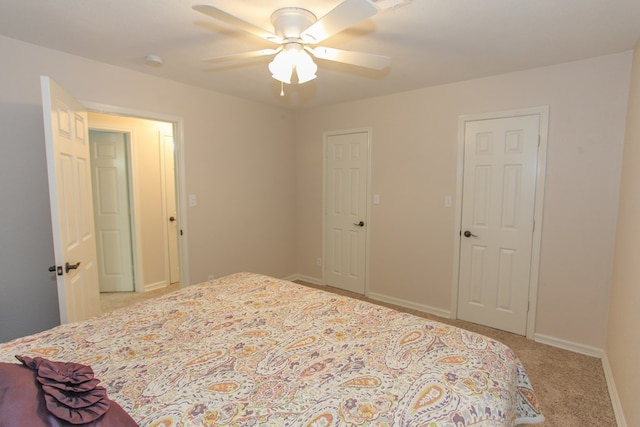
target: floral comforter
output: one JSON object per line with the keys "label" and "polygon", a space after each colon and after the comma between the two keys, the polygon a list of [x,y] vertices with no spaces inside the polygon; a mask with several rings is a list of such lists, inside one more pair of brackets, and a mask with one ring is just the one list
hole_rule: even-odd
{"label": "floral comforter", "polygon": [[117,402],[142,426],[457,426],[510,426],[522,423],[537,423],[543,420],[525,370],[511,350],[497,341],[460,329],[354,299],[255,274],[241,273],[198,285],[83,322],[69,324],[0,345],[0,361],[17,362],[13,355],[39,356],[60,361],[71,361],[90,365],[113,401]]}

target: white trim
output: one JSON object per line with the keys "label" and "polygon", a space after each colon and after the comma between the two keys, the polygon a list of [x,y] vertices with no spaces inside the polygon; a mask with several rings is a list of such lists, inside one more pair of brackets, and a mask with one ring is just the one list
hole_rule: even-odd
{"label": "white trim", "polygon": [[174,159],[176,170],[176,200],[178,215],[179,239],[180,267],[180,279],[181,287],[185,287],[191,284],[189,276],[188,249],[187,205],[186,175],[186,164],[184,132],[184,126],[183,119],[180,118],[173,121],[174,129],[174,142],[175,146]]}
{"label": "white trim", "polygon": [[614,413],[618,427],[627,427],[626,421],[615,383],[613,374],[606,352],[604,352],[602,356],[602,363],[605,377]]}
{"label": "white trim", "polygon": [[320,278],[316,278],[299,274],[295,274],[284,278],[282,279],[293,282],[296,281],[301,281],[320,286],[325,286],[322,279]]}
{"label": "white trim", "polygon": [[146,292],[153,291],[155,290],[164,288],[168,286],[168,283],[165,281],[161,281],[159,282],[147,284],[142,287],[141,292]]}
{"label": "white trim", "polygon": [[[173,139],[173,128],[170,134],[163,133],[162,129],[157,131],[157,145],[159,156],[160,181],[161,193],[160,198],[161,200],[162,210],[161,214],[164,227],[162,227],[163,252],[164,264],[165,286],[171,285],[171,271],[169,243],[169,235],[168,224],[169,224],[167,208],[167,169],[166,158],[165,137],[169,136]],[[175,175],[173,178],[175,185]],[[179,240],[179,230],[178,232],[178,242]]]}
{"label": "white trim", "polygon": [[169,122],[174,123],[183,121],[181,117],[159,113],[135,109],[124,107],[116,106],[88,101],[81,101],[82,105],[86,107],[89,111],[108,114],[113,114],[144,119],[158,121]]}
{"label": "white trim", "polygon": [[374,300],[396,305],[402,307],[419,311],[437,316],[444,318],[451,318],[451,312],[449,311],[426,305],[417,303],[410,301],[381,294],[373,292],[366,294],[366,296]]}
{"label": "white trim", "polygon": [[569,341],[541,334],[536,333],[533,338],[536,342],[552,346],[592,357],[601,358],[603,354],[603,349],[593,347],[582,344]]}
{"label": "white trim", "polygon": [[457,315],[459,280],[459,258],[461,241],[462,201],[463,170],[464,164],[464,136],[466,122],[473,121],[535,115],[539,115],[539,144],[536,181],[534,212],[535,228],[533,232],[532,243],[531,268],[529,283],[529,309],[527,317],[526,338],[534,339],[535,328],[539,273],[545,179],[547,146],[548,138],[549,105],[529,108],[469,115],[460,115],[458,123],[458,144],[455,212],[454,229],[453,277],[450,318],[456,319]]}
{"label": "white trim", "polygon": [[461,116],[458,123],[457,148],[456,181],[456,193],[454,219],[454,243],[452,285],[450,316],[453,319],[457,319],[460,258],[461,234],[462,202],[462,189],[463,177],[464,155],[464,123]]}
{"label": "white trim", "polygon": [[543,106],[536,109],[540,118],[539,127],[539,133],[540,137],[538,154],[535,201],[534,212],[535,229],[533,234],[530,277],[529,288],[529,310],[527,320],[527,330],[526,335],[528,339],[533,339],[535,331],[537,308],[537,301],[539,278],[540,257],[543,222],[543,207],[545,190],[548,137],[549,106]]}
{"label": "white trim", "polygon": [[366,232],[364,277],[364,295],[368,295],[368,289],[370,281],[370,261],[371,221],[371,197],[372,191],[371,187],[372,177],[372,127],[363,127],[359,128],[354,128],[330,131],[323,132],[323,158],[322,198],[322,284],[325,285],[325,269],[327,256],[326,251],[326,217],[325,213],[326,209],[326,187],[327,175],[326,171],[327,165],[327,138],[331,136],[358,133],[367,133],[367,157],[366,208]]}
{"label": "white trim", "polygon": [[82,101],[82,104],[88,111],[107,114],[112,114],[145,119],[172,123],[174,128],[175,155],[176,177],[176,199],[178,214],[178,226],[182,233],[179,237],[180,267],[180,280],[181,288],[190,285],[188,254],[187,209],[187,204],[185,172],[186,171],[184,149],[185,151],[184,134],[184,121],[182,117],[109,105],[87,101]]}

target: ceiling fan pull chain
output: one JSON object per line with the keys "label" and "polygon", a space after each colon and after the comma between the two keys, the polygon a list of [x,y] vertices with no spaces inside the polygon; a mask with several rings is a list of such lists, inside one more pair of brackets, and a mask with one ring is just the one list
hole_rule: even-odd
{"label": "ceiling fan pull chain", "polygon": [[281,81],[281,89],[280,96],[283,97],[284,95],[284,82]]}

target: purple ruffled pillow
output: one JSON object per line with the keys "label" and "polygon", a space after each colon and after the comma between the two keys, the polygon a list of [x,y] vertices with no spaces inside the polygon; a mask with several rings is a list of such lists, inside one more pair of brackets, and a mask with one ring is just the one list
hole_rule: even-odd
{"label": "purple ruffled pillow", "polygon": [[43,426],[64,427],[71,426],[114,427],[137,426],[137,424],[117,403],[110,400],[104,387],[97,386],[99,380],[94,377],[93,370],[88,366],[74,363],[56,362],[37,357],[16,356],[23,364],[0,363],[0,427],[28,426],[37,427]]}
{"label": "purple ruffled pillow", "polygon": [[73,362],[56,362],[38,357],[32,358],[24,356],[16,356],[23,364],[37,372],[36,380],[42,385],[47,410],[57,417],[73,424],[84,424],[94,421],[109,410],[110,402],[107,398],[106,390],[102,387],[98,387],[99,380],[94,377],[94,373],[91,367]]}

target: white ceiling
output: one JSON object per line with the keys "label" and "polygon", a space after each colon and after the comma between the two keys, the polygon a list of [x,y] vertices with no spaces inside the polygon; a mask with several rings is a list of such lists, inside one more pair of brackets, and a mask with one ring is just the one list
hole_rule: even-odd
{"label": "white ceiling", "polygon": [[[270,57],[212,64],[201,62],[203,58],[275,47],[264,40],[215,20],[192,9],[193,4],[208,2],[269,31],[273,31],[269,18],[274,9],[291,6],[302,7],[321,17],[339,4],[339,0],[0,0],[0,34],[35,44],[244,98],[291,108],[304,108],[347,101],[603,55],[632,49],[640,36],[640,0],[403,0],[407,3],[383,10],[373,17],[324,41],[324,46],[390,56],[393,61],[388,69],[377,71],[320,60],[316,80],[300,85],[285,85],[285,96],[280,98],[280,83],[271,78],[267,67]],[[147,54],[159,55],[165,61],[163,66],[150,66],[143,61]],[[374,1],[378,6],[391,3],[396,0]]]}

